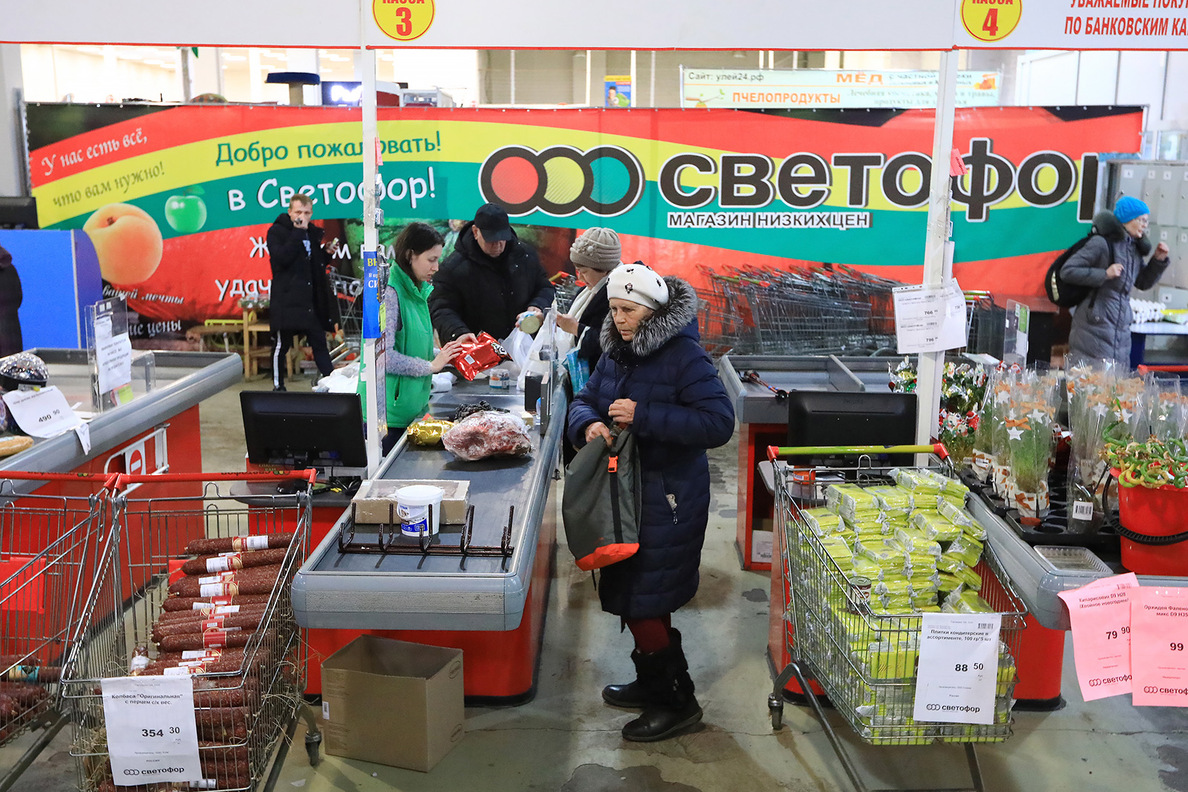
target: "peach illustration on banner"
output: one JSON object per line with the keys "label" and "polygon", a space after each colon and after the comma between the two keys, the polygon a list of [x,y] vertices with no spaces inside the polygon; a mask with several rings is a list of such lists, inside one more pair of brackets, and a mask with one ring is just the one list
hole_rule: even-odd
{"label": "peach illustration on banner", "polygon": [[157,224],[148,213],[136,206],[125,203],[106,204],[94,212],[83,227],[95,247],[103,279],[113,284],[136,284],[148,279],[157,269],[162,259],[163,239]]}

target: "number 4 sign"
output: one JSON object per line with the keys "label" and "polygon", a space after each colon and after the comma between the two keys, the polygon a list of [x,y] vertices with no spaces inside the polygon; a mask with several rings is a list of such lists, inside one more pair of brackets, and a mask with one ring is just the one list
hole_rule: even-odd
{"label": "number 4 sign", "polygon": [[962,24],[970,35],[983,42],[997,42],[1007,37],[1017,26],[1021,17],[1021,2],[992,4],[979,0],[962,0],[960,12]]}

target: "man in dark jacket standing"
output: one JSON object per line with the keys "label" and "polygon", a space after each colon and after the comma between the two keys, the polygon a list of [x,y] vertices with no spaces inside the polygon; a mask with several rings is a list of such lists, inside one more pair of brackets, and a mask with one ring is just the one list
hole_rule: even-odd
{"label": "man in dark jacket standing", "polygon": [[278,216],[266,234],[272,274],[270,305],[270,327],[273,333],[272,364],[274,390],[284,391],[285,360],[295,335],[306,335],[319,372],[325,377],[333,371],[333,365],[327,346],[325,333],[335,331],[339,320],[338,306],[326,272],[327,257],[337,250],[337,239],[331,241],[328,251],[322,248],[323,229],[311,224],[312,200],[304,194],[296,194],[290,201],[288,212]]}
{"label": "man in dark jacket standing", "polygon": [[433,281],[433,291],[428,301],[433,325],[443,343],[457,339],[470,340],[481,330],[503,340],[516,326],[534,333],[554,297],[554,289],[543,269],[535,250],[516,236],[502,207],[489,203],[479,208],[474,219],[460,230],[454,252],[442,263]]}

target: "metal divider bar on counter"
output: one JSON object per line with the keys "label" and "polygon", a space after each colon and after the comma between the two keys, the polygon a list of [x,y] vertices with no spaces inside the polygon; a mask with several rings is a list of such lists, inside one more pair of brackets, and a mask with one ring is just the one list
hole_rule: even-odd
{"label": "metal divider bar on counter", "polygon": [[[515,505],[509,505],[508,517],[503,529],[499,546],[472,545],[473,535],[474,505],[468,506],[464,526],[457,545],[443,544],[431,534],[423,531],[415,537],[403,535],[393,502],[389,506],[388,521],[374,525],[375,541],[367,541],[358,534],[356,516],[356,504],[352,503],[349,514],[338,536],[338,550],[343,553],[457,556],[464,560],[470,556],[511,558],[516,548],[510,543],[514,521]],[[432,524],[434,506],[429,503],[427,524]],[[415,542],[401,542],[404,538],[415,539]],[[368,537],[374,534],[370,531],[366,531]]]}

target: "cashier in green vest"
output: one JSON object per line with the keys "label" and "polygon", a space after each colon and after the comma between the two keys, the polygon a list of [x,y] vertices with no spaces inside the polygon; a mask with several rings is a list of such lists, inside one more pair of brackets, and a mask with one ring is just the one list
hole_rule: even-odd
{"label": "cashier in green vest", "polygon": [[438,268],[443,246],[443,237],[436,229],[424,223],[414,221],[404,229],[395,242],[388,284],[384,294],[386,347],[385,360],[388,434],[383,439],[383,454],[389,453],[409,424],[425,415],[431,392],[431,376],[441,371],[461,349],[461,343],[453,340],[434,352],[434,340],[427,299],[432,290],[432,279]]}

